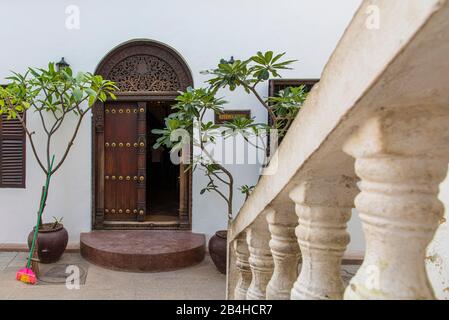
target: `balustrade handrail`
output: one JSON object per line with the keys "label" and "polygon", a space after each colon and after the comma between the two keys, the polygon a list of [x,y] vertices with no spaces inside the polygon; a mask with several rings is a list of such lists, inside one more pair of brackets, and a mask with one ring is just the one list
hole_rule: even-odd
{"label": "balustrade handrail", "polygon": [[[331,156],[335,149],[341,149],[345,140],[341,136],[347,137],[357,124],[361,112],[355,113],[363,107],[375,109],[363,100],[386,82],[382,76],[388,74],[394,62],[403,56],[405,48],[410,45],[411,41],[425,25],[428,20],[447,2],[435,0],[422,3],[422,8],[416,8],[414,12],[419,12],[412,23],[404,22],[397,14],[403,7],[398,2],[394,5],[402,8],[380,8],[380,23],[388,24],[393,20],[397,21],[396,25],[392,24],[393,30],[389,28],[368,29],[366,25],[369,18],[367,7],[371,2],[364,1],[347,28],[324,69],[319,83],[315,85],[297,117],[292,124],[269,165],[264,171],[253,192],[239,211],[230,227],[229,241],[234,240],[245,228],[249,226],[266,207],[282,194],[287,194],[301,176],[307,176],[308,162],[315,161],[314,156],[321,149],[326,149],[331,144],[339,144],[334,148],[329,148],[328,155]],[[266,172],[277,172],[273,175],[265,175]],[[325,157],[321,151],[317,158]],[[415,6],[419,7],[419,3],[415,1]]]}
{"label": "balustrade handrail", "polygon": [[[449,0],[397,0],[385,1],[365,0],[356,13],[324,69],[320,82],[315,86],[252,193],[229,226],[228,241],[228,298],[249,299],[339,299],[344,298],[371,299],[430,299],[436,298],[425,270],[425,252],[444,214],[443,204],[438,200],[438,187],[447,174],[449,153]],[[346,225],[355,206],[361,219],[367,242],[364,262],[345,291],[340,272],[342,258],[350,239]],[[299,273],[300,255],[303,262]]]}

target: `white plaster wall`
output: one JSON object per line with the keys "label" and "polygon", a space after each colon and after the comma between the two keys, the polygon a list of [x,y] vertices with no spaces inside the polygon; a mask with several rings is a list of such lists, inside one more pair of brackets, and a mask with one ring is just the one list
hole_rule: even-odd
{"label": "white plaster wall", "polygon": [[[173,47],[184,57],[191,69],[196,87],[201,86],[205,78],[198,72],[214,66],[220,58],[245,58],[259,50],[286,51],[288,58],[298,59],[294,70],[284,72],[282,76],[290,78],[319,78],[324,66],[361,0],[244,0],[213,1],[209,0],[122,1],[106,0],[37,1],[3,0],[0,4],[3,44],[0,53],[0,84],[11,70],[23,72],[27,66],[43,67],[49,61],[58,61],[63,55],[75,70],[92,71],[107,52],[120,43],[137,38],[145,38],[157,40]],[[63,216],[72,243],[79,241],[79,233],[91,229],[91,165],[90,120],[86,119],[71,153],[63,169],[54,178],[48,202],[46,217]],[[31,149],[27,146],[27,189],[0,189],[0,243],[23,243],[34,221],[41,188],[44,178],[32,157]],[[199,196],[204,178],[196,173],[194,178],[193,199],[193,231],[211,235],[216,230],[226,228],[225,205],[214,195]],[[229,102],[228,108],[251,108],[258,121],[266,121],[266,115],[253,97],[239,91],[231,94],[223,93]],[[257,180],[258,171],[256,167],[231,166],[237,185],[254,184]],[[351,243],[347,252],[354,253],[363,252],[363,238],[358,218],[350,221]],[[66,5],[79,5],[81,15],[79,31],[65,29]],[[237,212],[243,201],[242,197],[237,193],[233,210]],[[58,139],[61,143],[73,128],[66,126]],[[37,125],[37,119],[30,114],[30,124]],[[261,93],[266,96],[267,87],[260,87]],[[61,148],[56,148],[56,152],[60,155]]]}

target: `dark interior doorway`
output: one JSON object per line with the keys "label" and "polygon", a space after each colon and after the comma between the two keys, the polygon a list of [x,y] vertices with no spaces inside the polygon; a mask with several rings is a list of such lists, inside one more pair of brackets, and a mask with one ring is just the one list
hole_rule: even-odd
{"label": "dark interior doorway", "polygon": [[154,129],[163,129],[165,126],[165,118],[172,112],[171,109],[173,102],[167,101],[153,101],[148,103],[147,108],[147,131],[148,135],[147,164],[148,177],[147,182],[147,213],[145,219],[148,221],[166,221],[177,220],[179,216],[179,201],[180,189],[179,176],[180,170],[179,165],[173,164],[171,160],[169,151],[166,147],[162,146],[155,150],[153,146],[160,135],[154,134],[150,131]]}

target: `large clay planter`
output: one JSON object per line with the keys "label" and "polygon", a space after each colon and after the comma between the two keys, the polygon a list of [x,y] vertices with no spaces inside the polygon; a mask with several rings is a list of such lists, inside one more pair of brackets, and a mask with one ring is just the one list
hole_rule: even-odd
{"label": "large clay planter", "polygon": [[[48,224],[44,224],[39,230],[37,238],[38,252],[38,256],[41,263],[53,263],[59,260],[66,248],[68,243],[68,233],[62,224],[58,224],[53,230],[52,226],[52,222]],[[30,249],[32,241],[33,239],[34,227],[28,237],[28,245]]]}
{"label": "large clay planter", "polygon": [[221,230],[216,232],[214,236],[209,240],[209,251],[211,258],[219,272],[226,275],[227,253],[227,230]]}

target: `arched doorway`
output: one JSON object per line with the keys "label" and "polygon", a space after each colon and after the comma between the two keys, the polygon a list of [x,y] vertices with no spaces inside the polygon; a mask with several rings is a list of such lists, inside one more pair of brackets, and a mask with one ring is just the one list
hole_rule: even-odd
{"label": "arched doorway", "polygon": [[159,42],[148,40],[133,40],[120,45],[108,53],[98,66],[95,73],[116,82],[120,90],[115,101],[97,102],[93,109],[93,213],[93,229],[191,229],[191,172],[186,173],[184,165],[173,165],[169,159],[167,150],[160,148],[155,151],[152,147],[156,137],[150,133],[152,129],[163,127],[165,117],[171,113],[171,106],[179,91],[193,85],[191,73],[183,58],[173,49]]}

